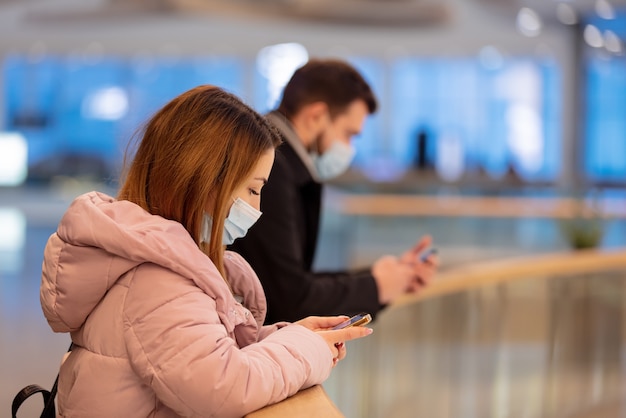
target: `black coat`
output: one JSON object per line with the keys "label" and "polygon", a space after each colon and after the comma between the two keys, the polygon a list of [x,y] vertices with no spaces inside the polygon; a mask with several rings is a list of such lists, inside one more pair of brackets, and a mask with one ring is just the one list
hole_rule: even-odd
{"label": "black coat", "polygon": [[322,184],[315,181],[307,168],[291,145],[286,140],[277,148],[275,161],[267,184],[263,187],[261,195],[261,217],[250,229],[245,237],[237,240],[229,248],[241,254],[250,264],[259,277],[265,291],[268,303],[266,323],[274,323],[278,321],[295,321],[311,315],[353,315],[360,312],[368,312],[374,316],[382,307],[378,302],[378,294],[375,281],[369,270],[357,272],[311,272],[317,244],[322,191]]}

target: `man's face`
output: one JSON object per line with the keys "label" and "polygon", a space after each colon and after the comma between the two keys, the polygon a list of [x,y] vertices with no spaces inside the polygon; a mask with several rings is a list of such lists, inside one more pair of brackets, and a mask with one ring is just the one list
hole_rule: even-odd
{"label": "man's face", "polygon": [[361,133],[366,119],[369,113],[365,101],[359,99],[354,101],[348,106],[344,112],[338,115],[333,119],[329,118],[329,122],[323,131],[319,135],[316,141],[318,153],[321,155],[329,149],[333,142],[339,141],[349,145],[353,137]]}

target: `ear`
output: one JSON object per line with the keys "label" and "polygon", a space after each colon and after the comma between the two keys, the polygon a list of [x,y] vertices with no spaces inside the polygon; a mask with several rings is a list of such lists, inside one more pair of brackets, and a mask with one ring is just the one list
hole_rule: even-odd
{"label": "ear", "polygon": [[325,102],[318,101],[307,104],[301,107],[297,113],[290,119],[297,134],[302,141],[304,146],[308,148],[315,140],[323,128],[326,121],[328,111],[328,107]]}
{"label": "ear", "polygon": [[326,119],[328,116],[328,107],[326,103],[319,101],[306,105],[303,109],[306,117],[307,127],[310,130],[314,131],[318,131],[320,126],[326,123]]}
{"label": "ear", "polygon": [[309,147],[324,127],[327,122],[326,120],[328,113],[328,107],[326,103],[319,101],[304,105],[299,113],[300,133],[305,146]]}
{"label": "ear", "polygon": [[319,101],[310,104],[306,106],[308,113],[310,117],[320,119],[326,116],[326,115],[328,111],[328,106],[325,102]]}

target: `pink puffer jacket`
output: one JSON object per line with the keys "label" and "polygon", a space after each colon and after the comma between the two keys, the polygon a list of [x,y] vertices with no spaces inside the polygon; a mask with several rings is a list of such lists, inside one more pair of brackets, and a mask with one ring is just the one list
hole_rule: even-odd
{"label": "pink puffer jacket", "polygon": [[238,417],[269,404],[280,401],[302,389],[322,382],[329,376],[332,366],[332,355],[323,338],[299,325],[285,323],[273,326],[262,326],[266,308],[262,287],[249,265],[238,254],[226,252],[225,263],[235,298],[213,264],[198,248],[182,225],[150,214],[129,201],[118,201],[101,193],[91,192],[77,198],[67,211],[45,249],[40,297],[44,314],[55,332],[70,332],[76,347],[61,367],[58,395],[59,415],[63,417]]}

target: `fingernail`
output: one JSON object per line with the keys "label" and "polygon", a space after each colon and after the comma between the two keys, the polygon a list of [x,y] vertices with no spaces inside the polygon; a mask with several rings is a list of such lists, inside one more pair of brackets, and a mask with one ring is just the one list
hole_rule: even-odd
{"label": "fingernail", "polygon": [[367,335],[369,335],[373,333],[373,329],[371,328],[367,328]]}

